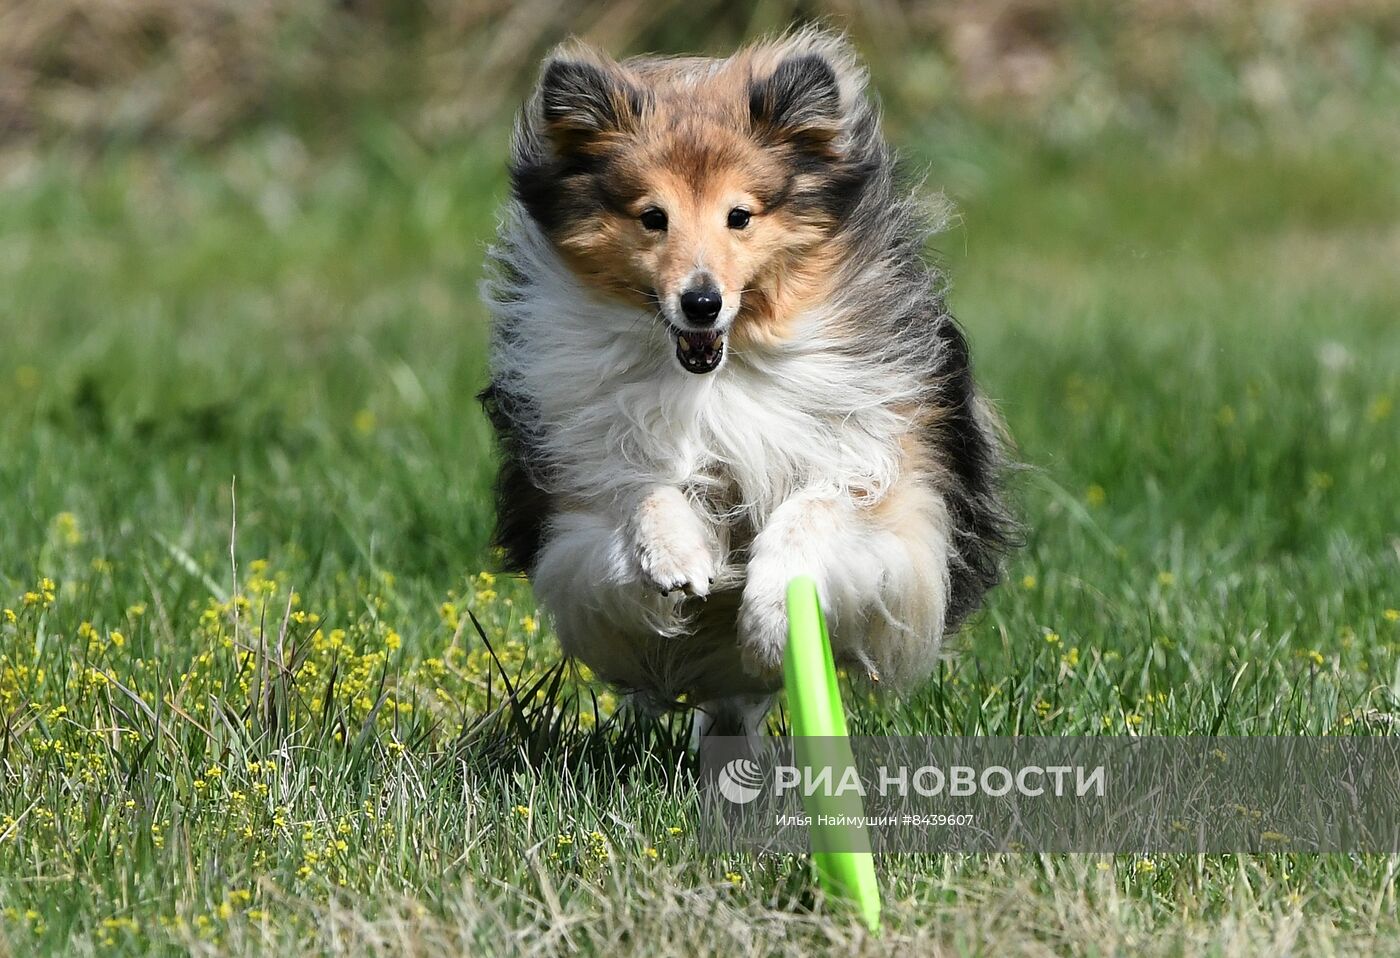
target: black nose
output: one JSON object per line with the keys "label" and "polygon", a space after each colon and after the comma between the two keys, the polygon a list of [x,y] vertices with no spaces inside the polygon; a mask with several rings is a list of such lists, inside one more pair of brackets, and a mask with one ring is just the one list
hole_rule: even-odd
{"label": "black nose", "polygon": [[684,292],[681,297],[682,310],[688,320],[697,325],[709,325],[715,323],[722,306],[722,296],[718,289],[709,286]]}

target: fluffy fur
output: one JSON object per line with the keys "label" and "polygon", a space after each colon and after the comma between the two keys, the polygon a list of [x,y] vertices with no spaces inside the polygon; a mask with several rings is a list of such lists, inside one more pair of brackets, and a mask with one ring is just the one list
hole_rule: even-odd
{"label": "fluffy fur", "polygon": [[[1002,461],[997,423],[974,387],[966,340],[943,304],[941,279],[922,257],[931,224],[914,196],[901,189],[858,63],[842,39],[808,30],[740,51],[728,59],[637,59],[616,63],[578,44],[561,48],[546,62],[539,87],[518,117],[510,163],[515,194],[505,210],[484,296],[494,316],[491,385],[482,396],[501,441],[497,541],[515,568],[528,573],[565,649],[610,681],[667,706],[678,702],[750,704],[778,686],[785,634],[784,593],[789,578],[806,573],[818,580],[838,658],[886,686],[907,687],[929,674],[943,636],[972,612],[997,578],[1012,526],[998,487]],[[703,280],[724,294],[716,326],[696,331],[677,305],[681,292]],[[723,350],[718,367],[701,375],[681,363],[693,341]]]}

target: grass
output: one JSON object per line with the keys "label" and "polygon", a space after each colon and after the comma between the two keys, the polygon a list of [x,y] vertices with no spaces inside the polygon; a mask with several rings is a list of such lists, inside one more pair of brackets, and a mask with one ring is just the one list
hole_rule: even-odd
{"label": "grass", "polygon": [[[1381,856],[911,856],[882,863],[890,928],[879,940],[812,897],[804,860],[707,859],[697,851],[683,725],[635,718],[577,671],[562,669],[525,584],[488,571],[490,441],[471,397],[484,376],[483,321],[473,288],[502,188],[499,133],[460,148],[425,151],[387,125],[365,124],[349,150],[321,157],[279,132],[252,132],[210,153],[158,146],[96,155],[65,149],[8,155],[0,193],[0,846],[0,953],[488,953],[805,954],[813,951],[1074,954],[1395,953],[1397,858]],[[989,393],[1000,401],[1027,467],[1016,480],[1030,541],[932,683],[907,701],[854,700],[855,729],[978,734],[1321,734],[1386,728],[1400,708],[1400,272],[1400,194],[1385,144],[1370,140],[1175,149],[1108,135],[1076,150],[1041,148],[1010,133],[926,125],[900,135],[962,211],[939,245]]]}

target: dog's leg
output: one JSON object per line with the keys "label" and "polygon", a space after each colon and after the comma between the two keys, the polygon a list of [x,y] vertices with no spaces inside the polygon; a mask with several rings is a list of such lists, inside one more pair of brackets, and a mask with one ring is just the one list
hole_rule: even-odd
{"label": "dog's leg", "polygon": [[675,603],[645,585],[636,561],[634,544],[624,524],[601,512],[577,510],[555,515],[531,576],[536,598],[552,620],[563,652],[584,662],[606,680],[633,687],[643,686],[648,667],[640,652],[655,635],[673,633],[681,627]]}
{"label": "dog's leg", "polygon": [[655,672],[654,645],[656,638],[684,633],[685,621],[679,611],[683,592],[705,596],[717,567],[715,541],[679,489],[656,487],[639,496],[629,518],[621,520],[601,510],[570,510],[555,516],[531,577],[540,605],[552,616],[562,649],[587,664],[605,680],[632,687],[646,687]]}
{"label": "dog's leg", "polygon": [[788,583],[799,574],[814,577],[829,622],[833,621],[833,610],[829,602],[828,569],[838,561],[831,548],[851,538],[850,530],[856,523],[853,506],[841,499],[813,492],[798,494],[777,508],[751,545],[738,622],[739,640],[745,669],[758,676],[772,675],[780,671],[786,636],[786,591]]}
{"label": "dog's leg", "polygon": [[702,597],[708,595],[717,573],[717,547],[714,536],[681,491],[673,486],[656,485],[640,496],[629,523],[629,531],[635,552],[635,561],[645,581],[662,594],[677,591]]}
{"label": "dog's leg", "polygon": [[735,696],[701,703],[694,711],[691,738],[691,748],[699,753],[703,760],[709,741],[722,736],[742,736],[746,742],[745,752],[754,756],[762,746],[762,734],[763,726],[775,697],[767,694]]}
{"label": "dog's leg", "polygon": [[876,503],[858,506],[847,497],[813,492],[798,495],[778,507],[753,542],[739,618],[739,636],[745,667],[756,675],[773,675],[780,670],[786,635],[786,587],[796,575],[811,575],[816,582],[838,657],[861,663],[873,680],[916,681],[932,666],[942,634],[949,589],[950,538],[948,513],[941,497],[924,484],[905,479]]}

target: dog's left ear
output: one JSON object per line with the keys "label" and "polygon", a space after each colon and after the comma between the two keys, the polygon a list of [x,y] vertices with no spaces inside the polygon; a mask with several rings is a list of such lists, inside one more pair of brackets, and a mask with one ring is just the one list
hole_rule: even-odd
{"label": "dog's left ear", "polygon": [[789,56],[781,61],[770,75],[752,80],[749,87],[749,109],[751,130],[761,139],[771,143],[790,143],[813,152],[833,155],[838,152],[837,142],[842,132],[843,111],[841,86],[834,66],[820,53],[807,52]]}

